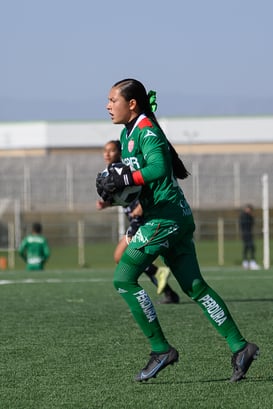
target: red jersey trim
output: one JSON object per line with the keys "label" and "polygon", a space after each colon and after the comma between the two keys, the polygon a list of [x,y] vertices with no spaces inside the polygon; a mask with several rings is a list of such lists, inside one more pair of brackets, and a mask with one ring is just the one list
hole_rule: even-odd
{"label": "red jersey trim", "polygon": [[140,170],[132,172],[133,180],[136,186],[137,185],[144,185],[145,183],[142,175]]}
{"label": "red jersey trim", "polygon": [[137,126],[141,129],[145,127],[153,127],[153,125],[150,119],[146,117],[142,119]]}

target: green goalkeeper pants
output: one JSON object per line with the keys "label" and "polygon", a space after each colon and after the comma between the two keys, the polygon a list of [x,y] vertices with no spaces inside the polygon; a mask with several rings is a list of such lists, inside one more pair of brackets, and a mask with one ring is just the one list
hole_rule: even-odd
{"label": "green goalkeeper pants", "polygon": [[[119,293],[127,303],[135,320],[149,341],[152,351],[160,353],[166,352],[169,348],[169,344],[166,339],[160,325],[155,309],[151,300],[147,293],[138,283],[138,278],[148,265],[150,265],[157,257],[161,255],[166,265],[168,265],[183,291],[200,306],[207,318],[220,335],[225,338],[232,353],[239,351],[246,345],[246,341],[241,334],[226,305],[222,299],[205,281],[201,275],[193,241],[190,239],[187,244],[187,252],[179,254],[169,248],[159,245],[153,248],[152,255],[146,246],[137,249],[133,242],[129,244],[116,269],[114,275],[114,285]],[[180,243],[176,242],[176,246]]]}

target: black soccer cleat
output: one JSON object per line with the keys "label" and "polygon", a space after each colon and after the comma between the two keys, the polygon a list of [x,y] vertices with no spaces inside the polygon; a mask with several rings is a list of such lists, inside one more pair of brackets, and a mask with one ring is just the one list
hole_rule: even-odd
{"label": "black soccer cleat", "polygon": [[178,304],[180,300],[178,294],[173,291],[172,292],[172,293],[165,295],[162,299],[158,301],[158,304]]}
{"label": "black soccer cleat", "polygon": [[151,352],[150,356],[151,356],[146,366],[136,375],[135,380],[136,381],[143,382],[141,381],[146,381],[151,378],[155,378],[159,372],[167,366],[172,365],[179,360],[179,355],[178,351],[174,348],[170,347],[169,351],[165,353],[159,353]]}
{"label": "black soccer cleat", "polygon": [[231,378],[230,379],[231,382],[236,382],[242,380],[245,376],[253,360],[257,359],[257,358],[259,354],[259,348],[256,344],[252,343],[247,343],[247,345],[242,349],[236,353],[232,356],[231,362],[233,369],[233,373]]}

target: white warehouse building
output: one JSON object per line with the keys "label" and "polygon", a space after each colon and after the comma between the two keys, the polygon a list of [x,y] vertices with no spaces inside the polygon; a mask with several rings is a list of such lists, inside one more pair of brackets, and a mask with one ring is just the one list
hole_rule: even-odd
{"label": "white warehouse building", "polygon": [[[273,116],[267,117],[232,117],[190,118],[160,118],[159,121],[167,136],[172,143],[179,147],[179,151],[185,154],[217,152],[226,152],[230,150],[231,144],[236,146],[238,151],[243,152],[247,150],[273,152]],[[109,139],[118,139],[122,125],[113,125],[110,121],[70,122],[30,122],[0,123],[0,155],[42,154],[54,149],[92,149],[102,147]]]}

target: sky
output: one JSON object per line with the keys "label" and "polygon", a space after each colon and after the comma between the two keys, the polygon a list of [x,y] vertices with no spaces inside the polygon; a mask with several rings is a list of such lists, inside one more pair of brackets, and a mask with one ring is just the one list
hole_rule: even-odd
{"label": "sky", "polygon": [[0,0],[0,121],[63,120],[97,120],[109,118],[106,108],[108,94],[112,85],[119,80],[130,77],[140,80],[148,90],[157,90],[158,116],[273,115],[273,0],[267,0],[161,0],[116,1],[102,0]]}

